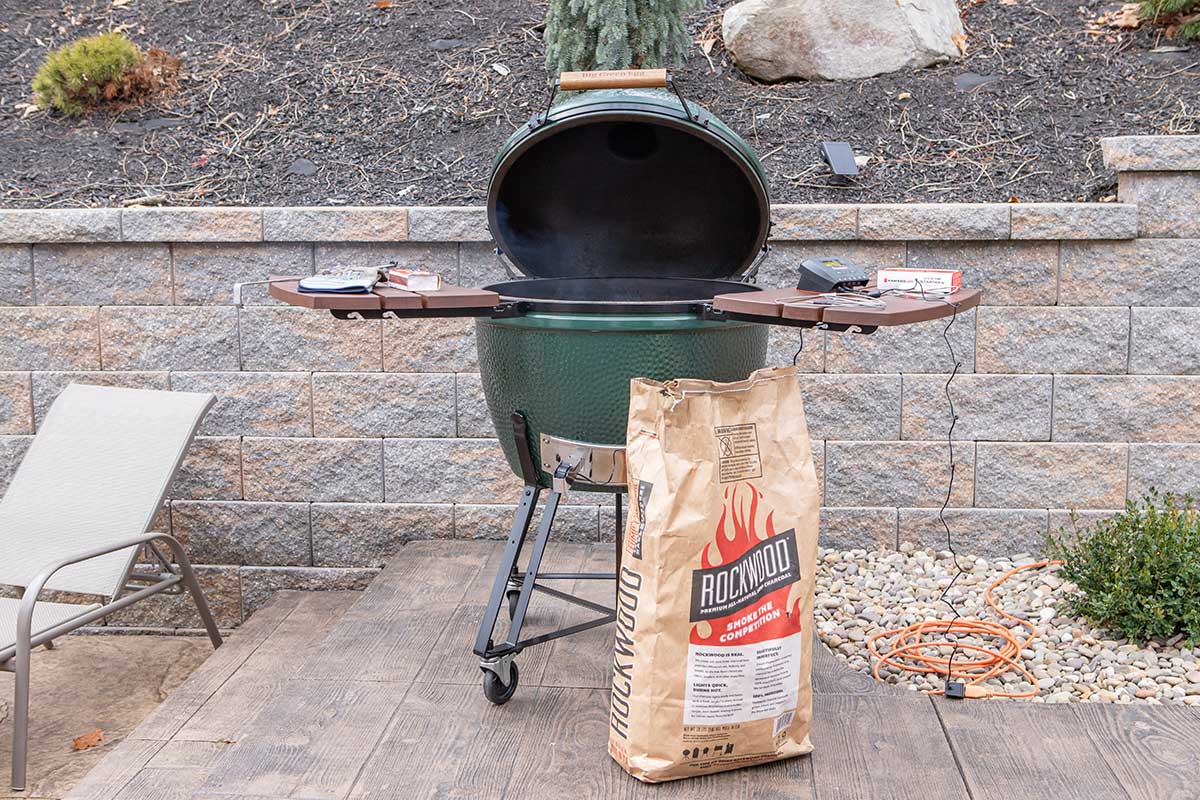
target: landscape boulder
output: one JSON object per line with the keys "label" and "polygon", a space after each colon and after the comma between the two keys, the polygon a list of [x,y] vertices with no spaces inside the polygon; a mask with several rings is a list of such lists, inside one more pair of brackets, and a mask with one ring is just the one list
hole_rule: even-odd
{"label": "landscape boulder", "polygon": [[724,15],[722,30],[724,43],[739,68],[755,78],[770,82],[793,78],[816,79],[858,79],[911,67],[924,67],[960,56],[965,39],[956,0],[745,0],[729,8]]}

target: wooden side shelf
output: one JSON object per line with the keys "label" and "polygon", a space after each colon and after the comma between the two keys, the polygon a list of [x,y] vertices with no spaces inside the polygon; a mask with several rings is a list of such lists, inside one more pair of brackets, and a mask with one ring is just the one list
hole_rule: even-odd
{"label": "wooden side shelf", "polygon": [[442,290],[413,292],[380,285],[367,294],[317,293],[299,292],[297,280],[285,280],[269,284],[269,295],[288,304],[306,308],[336,311],[397,311],[401,317],[405,311],[466,310],[475,309],[484,312],[500,304],[500,298],[497,293],[481,289],[460,287],[444,284]]}
{"label": "wooden side shelf", "polygon": [[792,320],[830,326],[855,326],[869,328],[886,327],[909,324],[950,316],[977,306],[981,298],[981,290],[972,288],[965,288],[944,299],[925,299],[886,295],[881,299],[886,305],[882,308],[847,306],[823,306],[798,303],[806,297],[816,294],[792,289],[782,289],[717,295],[712,302],[716,311],[737,315],[767,324],[785,324],[781,320]]}

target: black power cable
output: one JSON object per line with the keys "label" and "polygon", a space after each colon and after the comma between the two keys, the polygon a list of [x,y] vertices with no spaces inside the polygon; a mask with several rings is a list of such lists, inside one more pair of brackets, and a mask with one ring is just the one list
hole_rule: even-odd
{"label": "black power cable", "polygon": [[[945,512],[951,502],[956,466],[954,457],[953,436],[955,426],[958,420],[950,390],[953,381],[962,365],[958,360],[948,333],[956,320],[960,304],[945,300],[954,310],[944,329],[942,334],[951,358],[952,370],[945,383],[944,390],[950,413],[950,422],[947,433],[947,440],[949,456],[949,475],[946,494],[938,513],[938,518],[945,531],[947,549],[951,554],[956,572],[939,597],[939,601],[948,606],[952,615],[947,631],[949,633],[954,622],[960,618],[960,612],[948,596],[955,585],[966,571],[960,562],[958,555],[954,547],[950,528],[945,518]],[[957,643],[957,634],[954,635],[955,644],[947,661],[946,674],[946,697],[962,697],[962,683],[953,680],[953,661],[959,650]]]}

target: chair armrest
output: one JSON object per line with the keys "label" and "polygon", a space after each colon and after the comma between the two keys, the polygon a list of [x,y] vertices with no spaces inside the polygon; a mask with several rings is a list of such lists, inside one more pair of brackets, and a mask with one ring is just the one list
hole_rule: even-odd
{"label": "chair armrest", "polygon": [[142,545],[159,540],[166,541],[175,553],[181,550],[179,543],[168,534],[151,532],[60,559],[44,567],[25,588],[18,608],[17,627],[18,642],[28,641],[31,632],[34,607],[47,582],[60,570],[64,567],[128,548]]}

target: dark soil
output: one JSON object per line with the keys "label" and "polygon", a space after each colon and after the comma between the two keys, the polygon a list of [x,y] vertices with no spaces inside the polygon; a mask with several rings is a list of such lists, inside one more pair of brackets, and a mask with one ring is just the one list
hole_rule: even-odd
{"label": "dark soil", "polygon": [[[541,22],[546,6],[529,0],[392,0],[301,0],[0,0],[0,206],[23,207],[131,204],[471,204],[483,201],[491,160],[505,137],[545,102],[547,78],[542,62]],[[1113,194],[1116,180],[1101,164],[1097,139],[1113,134],[1200,133],[1200,43],[1183,52],[1151,52],[1159,45],[1177,45],[1149,27],[1133,31],[1096,26],[1094,19],[1115,4],[1088,0],[976,0],[963,4],[970,54],[959,63],[858,81],[757,85],[732,67],[718,40],[707,57],[697,45],[678,74],[683,90],[741,132],[764,160],[776,202],[1090,200]],[[123,28],[142,47],[158,46],[184,59],[180,90],[168,98],[75,122],[30,108],[30,80],[47,49],[113,26]],[[855,184],[833,182],[816,149],[821,139],[846,140],[871,161]],[[698,42],[718,36],[723,0],[692,19]],[[978,81],[965,73],[999,78],[971,89],[958,87]]]}

